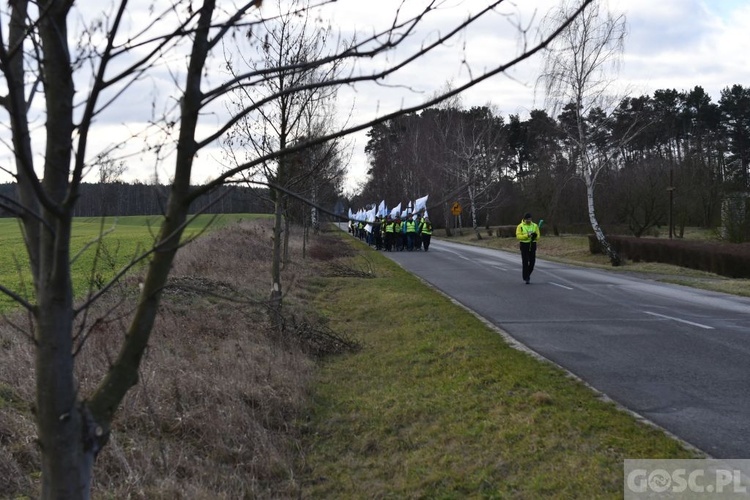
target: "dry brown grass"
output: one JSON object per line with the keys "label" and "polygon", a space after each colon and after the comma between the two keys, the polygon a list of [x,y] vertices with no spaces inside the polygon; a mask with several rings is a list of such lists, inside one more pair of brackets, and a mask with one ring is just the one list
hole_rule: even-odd
{"label": "dry brown grass", "polygon": [[[293,236],[289,244],[293,262],[285,266],[282,283],[293,290],[285,298],[285,309],[293,310],[287,335],[270,334],[263,301],[270,291],[270,222],[247,222],[205,236],[181,250],[165,293],[161,312],[141,369],[139,384],[127,396],[113,424],[112,438],[96,462],[94,496],[100,498],[228,498],[292,496],[297,487],[292,470],[297,452],[297,436],[290,424],[306,406],[314,361],[292,337],[303,324],[308,330],[325,326],[306,309],[302,284],[318,271],[315,259],[301,259],[302,239]],[[28,339],[5,324],[0,331],[0,478],[0,497],[38,496],[40,457],[35,441],[36,433],[31,409],[34,396],[33,351]],[[104,318],[91,332],[78,360],[78,377],[84,394],[93,388],[117,352],[139,283],[136,276],[125,281],[116,296],[98,305],[87,319]],[[336,253],[322,239],[312,244],[320,254]],[[19,316],[12,319],[19,324],[24,320]]]}

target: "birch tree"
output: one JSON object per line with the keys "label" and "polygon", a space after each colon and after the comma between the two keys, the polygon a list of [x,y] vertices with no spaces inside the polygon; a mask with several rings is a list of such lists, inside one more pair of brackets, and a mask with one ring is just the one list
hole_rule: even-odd
{"label": "birch tree", "polygon": [[[598,176],[604,169],[614,167],[614,161],[620,147],[632,137],[635,124],[623,136],[615,137],[607,135],[607,120],[621,100],[614,95],[615,74],[623,48],[626,31],[626,16],[611,13],[604,2],[593,2],[563,30],[560,36],[553,40],[545,57],[540,83],[543,87],[546,105],[553,117],[564,107],[573,115],[572,126],[566,128],[568,139],[573,146],[570,160],[577,168],[577,173],[585,184],[589,221],[597,239],[615,267],[621,263],[621,258],[608,241],[597,219],[595,207],[595,191]],[[546,22],[553,28],[580,6],[575,2],[564,0],[547,15]]]}

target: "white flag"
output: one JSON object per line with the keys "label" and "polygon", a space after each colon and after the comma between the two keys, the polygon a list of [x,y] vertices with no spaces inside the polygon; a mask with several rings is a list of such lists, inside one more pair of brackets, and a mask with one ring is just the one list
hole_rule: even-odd
{"label": "white flag", "polygon": [[391,210],[390,214],[392,218],[398,217],[400,215],[401,211],[401,203],[398,204],[398,205]]}
{"label": "white flag", "polygon": [[427,200],[429,195],[426,195],[425,197],[419,198],[415,201],[414,210],[415,212],[419,212],[421,210],[426,210],[426,206]]}

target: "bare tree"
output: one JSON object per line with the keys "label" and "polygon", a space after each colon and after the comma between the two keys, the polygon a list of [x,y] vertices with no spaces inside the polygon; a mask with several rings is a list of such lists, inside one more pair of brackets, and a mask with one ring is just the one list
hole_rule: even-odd
{"label": "bare tree", "polygon": [[[285,150],[289,145],[302,143],[304,138],[310,138],[312,129],[321,129],[323,123],[333,121],[336,109],[328,104],[335,99],[338,88],[333,85],[318,85],[339,79],[342,58],[333,58],[326,64],[317,63],[329,55],[332,32],[312,11],[309,0],[293,0],[285,5],[278,0],[274,6],[280,14],[269,19],[263,19],[248,34],[249,47],[239,46],[240,50],[233,51],[238,60],[227,57],[227,67],[235,78],[249,70],[259,75],[271,68],[277,68],[272,75],[262,79],[255,85],[241,85],[234,89],[233,113],[243,115],[230,133],[231,139],[224,143],[235,159],[234,165],[263,157],[270,157],[260,164],[260,172],[243,172],[244,177],[251,182],[258,176],[290,189],[315,173],[299,167],[312,165],[299,162],[299,156],[285,155],[273,157],[274,151]],[[281,191],[271,187],[271,198],[274,204],[273,259],[271,273],[272,283],[269,309],[276,318],[280,315],[283,295],[281,279],[283,256],[287,254],[289,221],[286,213],[288,206],[288,196]],[[245,156],[239,160],[235,151],[238,147]],[[242,113],[249,108],[254,108],[252,113]]]}
{"label": "bare tree", "polygon": [[[621,264],[621,258],[609,243],[596,217],[594,196],[598,175],[606,168],[612,167],[615,156],[622,145],[632,137],[633,127],[622,137],[607,137],[607,118],[613,113],[620,100],[613,93],[614,74],[610,72],[616,69],[623,46],[626,33],[625,15],[613,15],[602,2],[595,2],[585,8],[581,15],[576,17],[552,43],[551,48],[546,54],[544,68],[540,81],[544,88],[547,107],[553,110],[553,116],[564,107],[573,117],[566,129],[572,146],[571,163],[576,164],[578,174],[585,183],[587,194],[587,203],[590,225],[613,265]],[[551,11],[545,20],[554,30],[561,20],[567,19],[580,6],[575,2],[565,0]]]}
{"label": "bare tree", "polygon": [[479,211],[487,209],[497,201],[501,193],[497,186],[496,179],[494,175],[497,171],[497,165],[503,161],[501,156],[502,118],[496,117],[491,108],[484,106],[461,112],[458,122],[457,138],[453,152],[460,166],[458,178],[466,187],[472,227],[478,239],[482,239],[478,218]]}
{"label": "bare tree", "polygon": [[123,160],[116,161],[109,157],[105,156],[99,156],[97,163],[98,163],[99,175],[98,179],[100,183],[105,184],[120,181],[123,175],[127,170],[127,166]]}
{"label": "bare tree", "polygon": [[[440,2],[425,2],[423,9],[408,17],[396,12],[393,22],[346,48],[308,60],[234,74],[217,83],[222,41],[253,28],[262,17],[259,0],[220,4],[215,0],[174,0],[160,10],[156,1],[145,16],[124,0],[101,6],[105,17],[94,19],[70,0],[15,0],[0,7],[4,24],[0,27],[0,67],[5,95],[0,96],[0,104],[8,115],[10,138],[2,143],[13,158],[18,197],[0,199],[1,206],[20,218],[34,284],[31,298],[3,283],[0,290],[24,307],[33,321],[29,337],[36,349],[36,415],[42,458],[42,498],[89,498],[95,458],[108,439],[114,417],[127,392],[138,382],[139,371],[174,258],[181,245],[192,201],[244,173],[293,154],[410,112],[418,111],[459,93],[539,52],[558,32],[480,74],[476,73],[459,87],[426,102],[384,111],[308,141],[276,145],[261,155],[239,163],[198,188],[190,185],[197,157],[242,121],[275,99],[338,86],[382,81],[459,35],[500,4],[502,0],[491,2],[470,16],[457,19],[453,27],[412,46],[404,43],[436,9]],[[88,338],[95,333],[97,318],[89,316],[90,306],[110,291],[130,268],[125,268],[111,281],[81,300],[73,295],[71,267],[71,235],[73,214],[97,128],[114,104],[144,100],[140,83],[150,80],[170,83],[167,100],[154,106],[145,138],[149,142],[142,158],[158,167],[168,165],[164,216],[152,247],[132,263],[148,261],[135,307],[106,374],[85,391],[75,376],[76,359]],[[301,81],[227,115],[221,112],[238,89],[259,86],[293,69],[324,69],[337,61],[374,59],[398,47],[408,51],[401,58],[386,58],[376,70],[362,69],[339,78]],[[35,155],[34,144],[44,144],[43,154]],[[81,21],[88,21],[80,33],[72,31]],[[321,7],[333,2],[320,0]],[[281,187],[271,179],[270,187]]]}

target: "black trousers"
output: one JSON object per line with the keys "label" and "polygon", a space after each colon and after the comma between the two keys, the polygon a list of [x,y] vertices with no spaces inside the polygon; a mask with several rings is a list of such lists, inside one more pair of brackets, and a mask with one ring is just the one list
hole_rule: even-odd
{"label": "black trousers", "polygon": [[522,276],[524,281],[528,281],[534,268],[535,262],[536,246],[536,242],[530,242],[528,243],[520,242],[520,248],[522,259]]}
{"label": "black trousers", "polygon": [[423,247],[425,251],[428,251],[430,244],[431,238],[431,234],[424,234],[424,232],[421,236],[422,242]]}

